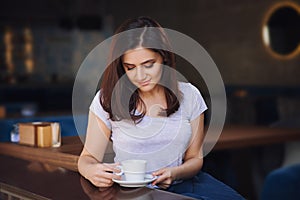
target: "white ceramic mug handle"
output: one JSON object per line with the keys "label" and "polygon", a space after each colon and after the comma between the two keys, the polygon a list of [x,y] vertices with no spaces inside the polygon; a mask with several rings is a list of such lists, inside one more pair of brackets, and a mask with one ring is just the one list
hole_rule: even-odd
{"label": "white ceramic mug handle", "polygon": [[122,171],[118,173],[114,173],[118,176],[124,175],[122,174],[124,173],[123,170],[122,166],[118,165],[120,166],[116,166],[116,168],[118,168]]}

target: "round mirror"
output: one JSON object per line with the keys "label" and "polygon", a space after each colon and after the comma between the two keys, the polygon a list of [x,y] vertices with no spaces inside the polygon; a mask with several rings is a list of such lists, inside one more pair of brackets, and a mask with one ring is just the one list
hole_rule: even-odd
{"label": "round mirror", "polygon": [[290,58],[296,55],[300,50],[300,6],[294,3],[290,2],[282,2],[275,5],[270,9],[265,18],[263,25],[263,41],[272,54],[278,57],[285,58]]}

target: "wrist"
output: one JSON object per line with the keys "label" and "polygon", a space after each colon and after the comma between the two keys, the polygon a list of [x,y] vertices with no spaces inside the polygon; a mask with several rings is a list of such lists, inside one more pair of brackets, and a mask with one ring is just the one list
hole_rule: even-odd
{"label": "wrist", "polygon": [[176,166],[178,167],[173,167],[171,170],[171,176],[173,181],[176,181],[181,179],[181,166]]}

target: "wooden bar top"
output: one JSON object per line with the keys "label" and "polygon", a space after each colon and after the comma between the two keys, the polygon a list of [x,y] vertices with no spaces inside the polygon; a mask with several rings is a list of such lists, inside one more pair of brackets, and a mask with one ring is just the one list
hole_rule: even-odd
{"label": "wooden bar top", "polygon": [[63,137],[62,142],[62,146],[54,148],[42,148],[34,147],[6,142],[8,143],[0,143],[0,154],[6,155],[23,159],[27,160],[36,161],[62,167],[74,171],[78,171],[77,165],[78,157],[82,149],[83,145],[79,137],[75,136],[71,136],[67,137]]}
{"label": "wooden bar top", "polygon": [[[214,146],[213,151],[220,150],[230,149],[243,148],[261,145],[265,145],[300,140],[300,129],[278,128],[273,128],[262,126],[226,126],[223,130],[216,145]],[[70,136],[68,137],[63,137],[62,146],[57,148],[39,148],[10,143],[0,143],[0,154],[7,155],[27,160],[33,160],[65,168],[74,171],[78,171],[77,166],[78,157],[83,147],[83,144],[78,136]],[[111,150],[110,149],[107,153],[111,160],[113,156]],[[207,144],[210,141],[208,137]]]}
{"label": "wooden bar top", "polygon": [[192,200],[193,198],[188,197],[165,191],[147,188],[148,187],[132,188],[121,187],[116,183],[112,187],[99,189],[100,188],[94,186],[87,180],[81,176],[76,172],[59,168],[55,168],[43,163],[15,158],[8,156],[0,155],[0,199],[21,199],[28,200],[26,199],[34,200],[63,199],[61,200],[70,199],[75,199],[86,200],[95,199],[107,200],[111,199],[122,200],[143,199],[162,200],[160,199],[169,200]]}

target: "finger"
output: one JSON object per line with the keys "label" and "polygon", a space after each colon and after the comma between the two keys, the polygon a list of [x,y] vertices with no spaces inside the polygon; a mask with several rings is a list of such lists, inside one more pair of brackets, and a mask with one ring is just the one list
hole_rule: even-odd
{"label": "finger", "polygon": [[164,175],[162,175],[158,177],[152,184],[153,185],[155,185],[164,181],[167,177]]}
{"label": "finger", "polygon": [[97,175],[100,176],[97,178],[103,178],[111,180],[114,179],[120,180],[122,176],[120,175],[114,174],[116,173],[106,172],[101,172],[103,173]]}
{"label": "finger", "polygon": [[97,176],[100,177],[104,177],[108,179],[112,179],[114,174],[114,169],[109,166],[106,166],[104,165],[99,168],[101,169],[98,169]]}
{"label": "finger", "polygon": [[113,174],[113,179],[120,180],[121,180],[121,177],[123,176],[119,175]]}
{"label": "finger", "polygon": [[154,176],[158,176],[163,174],[165,170],[166,169],[161,169],[157,171],[152,173]]}
{"label": "finger", "polygon": [[120,166],[119,163],[104,163],[103,166],[105,171],[113,173],[120,173],[121,171],[119,167],[117,166]]}
{"label": "finger", "polygon": [[158,184],[159,187],[163,189],[166,189],[170,187],[170,185],[168,184],[161,183],[163,184]]}
{"label": "finger", "polygon": [[101,177],[112,180],[113,179],[121,180],[119,179],[121,179],[121,175],[120,175],[115,172],[107,171],[103,171],[97,175],[100,177],[101,179]]}
{"label": "finger", "polygon": [[113,178],[113,173],[104,171],[100,171],[102,172],[98,172],[95,176],[94,178],[96,181],[101,180],[106,180],[105,182],[111,181]]}
{"label": "finger", "polygon": [[102,168],[103,170],[108,172],[112,172],[116,169],[116,165],[115,167],[114,164],[103,163]]}

